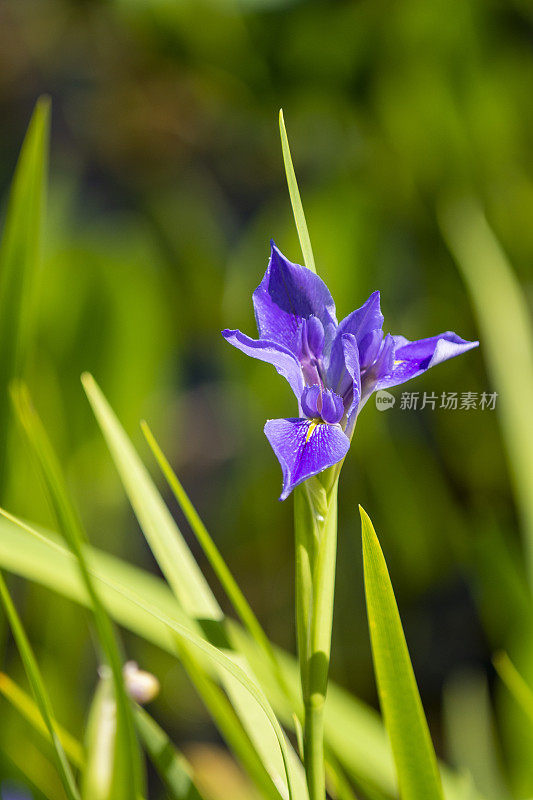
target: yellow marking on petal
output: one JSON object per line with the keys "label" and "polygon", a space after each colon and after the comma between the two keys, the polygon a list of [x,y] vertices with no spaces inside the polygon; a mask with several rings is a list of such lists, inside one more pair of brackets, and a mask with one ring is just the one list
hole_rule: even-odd
{"label": "yellow marking on petal", "polygon": [[319,423],[319,421],[317,420],[313,420],[315,421],[312,421],[309,427],[306,437],[306,443],[308,442],[315,429]]}
{"label": "yellow marking on petal", "polygon": [[405,360],[394,360],[394,366],[396,366],[400,364],[405,363]]}

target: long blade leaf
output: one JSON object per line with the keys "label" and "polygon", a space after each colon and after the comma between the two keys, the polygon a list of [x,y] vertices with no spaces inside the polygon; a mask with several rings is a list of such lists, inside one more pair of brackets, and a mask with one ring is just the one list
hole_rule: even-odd
{"label": "long blade leaf", "polygon": [[365,589],[373,658],[381,705],[394,756],[402,800],[444,800],[436,758],[415,679],[390,578],[380,545],[371,522],[365,511],[360,507],[361,516]]}
{"label": "long blade leaf", "polygon": [[150,477],[94,379],[90,374],[83,374],[82,383],[113,458],[133,508],[149,544],[170,586],[186,613],[193,618],[221,620],[222,612],[202,573],[197,565],[168,509],[162,500]]}
{"label": "long blade leaf", "polygon": [[42,222],[46,181],[50,116],[50,104],[48,98],[41,98],[37,103],[20,153],[10,194],[0,250],[0,431],[0,491],[3,484],[10,412],[8,387],[11,380],[22,372],[27,352],[29,325],[34,277],[40,265]]}
{"label": "long blade leaf", "polygon": [[[182,640],[192,645],[206,656],[215,664],[221,667],[241,684],[254,699],[263,711],[274,731],[282,756],[287,782],[289,800],[294,799],[292,766],[284,733],[270,704],[258,684],[248,676],[244,670],[223,652],[209,642],[140,597],[125,586],[109,585],[105,579],[100,578],[101,582],[113,589],[132,603],[168,628]],[[39,537],[39,533],[10,515],[10,519],[28,531]]]}
{"label": "long blade leaf", "polygon": [[314,257],[304,212],[296,177],[292,161],[288,139],[284,120],[283,109],[279,110],[279,124],[283,157],[288,188],[294,217],[304,261],[305,266],[312,271],[316,273]]}
{"label": "long blade leaf", "polygon": [[470,294],[481,332],[482,350],[486,355],[488,367],[499,395],[498,404],[507,452],[510,472],[523,523],[530,585],[533,585],[533,428],[531,424],[529,404],[523,399],[533,396],[533,324],[527,299],[510,263],[481,210],[473,200],[459,204],[443,206],[440,216],[440,224],[446,241],[460,269]]}
{"label": "long blade leaf", "polygon": [[140,752],[135,732],[131,703],[125,689],[122,668],[122,659],[111,620],[94,584],[93,577],[85,558],[83,545],[86,538],[77,512],[70,499],[58,460],[47,436],[41,421],[31,403],[27,389],[23,384],[17,383],[12,392],[17,415],[32,449],[52,507],[58,521],[59,527],[78,563],[81,576],[89,598],[101,647],[110,666],[117,709],[117,733],[115,747],[116,770],[121,776],[119,782],[125,799],[142,795],[143,774]]}
{"label": "long blade leaf", "polygon": [[69,764],[59,736],[54,723],[54,717],[50,701],[35,657],[19,616],[13,603],[2,574],[0,572],[0,599],[3,605],[29,681],[41,714],[47,728],[52,744],[58,771],[67,796],[71,800],[79,800],[80,796]]}

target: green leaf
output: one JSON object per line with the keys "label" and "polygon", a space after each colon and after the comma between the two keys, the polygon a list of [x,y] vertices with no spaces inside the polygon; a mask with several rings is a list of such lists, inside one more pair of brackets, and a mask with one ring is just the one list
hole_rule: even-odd
{"label": "green leaf", "polygon": [[254,613],[197,512],[155,438],[147,423],[143,421],[141,427],[149,445],[165,477],[191,528],[210,563],[234,609],[245,628],[261,648],[270,662],[283,690],[287,691],[273,648]]}
{"label": "green leaf", "polygon": [[361,516],[365,589],[373,658],[380,701],[386,727],[391,742],[402,800],[444,800],[437,762],[422,706],[385,560],[371,521],[365,511],[360,507]]}
{"label": "green leaf", "polygon": [[143,708],[137,706],[135,716],[138,731],[150,758],[173,800],[202,800],[203,796],[195,785],[193,769],[183,754],[176,749],[165,732]]}
{"label": "green leaf", "polygon": [[530,583],[533,584],[533,432],[529,404],[523,400],[533,396],[533,325],[527,299],[510,263],[478,205],[473,200],[443,206],[440,215],[440,224],[446,241],[460,269],[469,291],[480,329],[481,349],[487,360],[487,365],[498,394],[498,407],[507,451],[509,468],[524,527],[527,561]]}
{"label": "green leaf", "polygon": [[279,110],[279,124],[283,157],[289,193],[295,222],[298,233],[301,248],[305,266],[312,271],[316,273],[314,257],[306,221],[291,156],[290,149],[284,120],[283,109]]}
{"label": "green leaf", "polygon": [[[274,731],[282,757],[286,776],[289,795],[289,800],[293,800],[295,796],[293,789],[293,771],[292,764],[284,734],[274,712],[259,685],[231,658],[206,640],[194,633],[184,625],[162,612],[125,586],[113,586],[112,588],[140,609],[164,625],[175,634],[181,640],[192,645],[198,650],[205,655],[216,665],[223,669],[243,686],[263,711]],[[31,531],[30,526],[24,525],[25,530]],[[33,531],[33,535],[39,536],[38,531]],[[14,517],[10,518],[19,524]]]}
{"label": "green leaf", "polygon": [[11,189],[0,250],[0,431],[0,493],[3,489],[6,452],[8,441],[7,433],[10,411],[8,387],[12,379],[22,373],[28,349],[29,327],[32,306],[34,278],[39,268],[41,257],[41,235],[47,167],[50,114],[50,104],[48,98],[41,98],[37,103],[23,143]]}
{"label": "green leaf", "polygon": [[[142,794],[143,776],[141,756],[135,732],[131,703],[125,688],[122,670],[122,659],[112,623],[95,587],[92,574],[85,558],[84,547],[85,537],[81,522],[70,499],[59,464],[40,419],[32,405],[27,389],[22,383],[17,382],[12,391],[13,398],[18,417],[34,455],[52,508],[55,514],[61,531],[77,561],[94,616],[98,639],[111,671],[114,700],[116,704],[116,735],[113,739],[113,755],[109,754],[116,776],[112,791],[108,796],[112,800],[130,800]],[[100,794],[98,798],[105,798],[106,794]]]}
{"label": "green leaf", "polygon": [[[91,376],[85,375],[82,380],[138,520],[155,557],[178,601],[189,620],[185,625],[192,633],[205,635],[206,626],[217,633],[220,641],[231,647],[222,623],[223,615],[213,594],[155,486],[102,393]],[[274,732],[268,719],[240,681],[236,682],[227,670],[221,670],[220,678],[241,723],[259,754],[261,760],[276,785],[283,781],[286,770]],[[197,688],[212,695],[199,674],[198,653],[192,654],[181,644],[180,657]],[[299,780],[301,764],[293,755],[292,747],[288,747],[293,768],[296,797],[305,799],[305,785]],[[208,532],[202,529],[202,541],[209,546]],[[220,568],[223,562],[220,556],[216,564]],[[210,550],[210,556],[214,555],[214,545]],[[249,754],[246,761],[251,764]],[[229,571],[224,574],[227,580]]]}
{"label": "green leaf", "polygon": [[223,616],[220,607],[185,542],[167,507],[162,500],[148,473],[91,374],[83,374],[82,383],[105,438],[131,504],[151,549],[169,584],[185,612],[192,618],[220,620]]}
{"label": "green leaf", "polygon": [[58,771],[64,788],[69,800],[79,800],[80,796],[69,764],[59,736],[54,723],[54,717],[50,701],[34,654],[18,614],[12,601],[3,577],[0,572],[0,599],[3,605],[19,651],[23,664],[40,712],[48,731],[53,748]]}
{"label": "green leaf", "polygon": [[[43,736],[49,741],[51,741],[48,728],[38,707],[34,700],[7,675],[0,671],[0,692],[23,717]],[[83,747],[70,733],[53,720],[58,737],[70,762],[78,768],[83,768],[85,761]]]}

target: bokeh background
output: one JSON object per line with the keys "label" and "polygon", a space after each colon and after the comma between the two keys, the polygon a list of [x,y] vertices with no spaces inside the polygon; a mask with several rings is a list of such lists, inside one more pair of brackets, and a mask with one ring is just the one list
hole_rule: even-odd
{"label": "bokeh background", "polygon": [[[222,341],[221,328],[236,327],[255,335],[251,296],[266,266],[271,236],[291,260],[301,261],[283,170],[276,114],[283,107],[319,273],[329,283],[340,319],[380,288],[386,329],[415,339],[450,329],[471,340],[480,337],[470,296],[442,232],[442,209],[466,195],[481,207],[530,300],[533,254],[533,16],[526,0],[358,0],[234,0],[5,0],[0,6],[0,186],[5,199],[33,104],[43,92],[52,98],[51,162],[44,259],[35,305],[32,356],[27,376],[32,394],[59,453],[93,543],[156,572],[79,384],[81,371],[92,371],[152,470],[157,474],[137,423],[143,417],[149,421],[272,640],[294,652],[292,502],[278,503],[281,472],[262,432],[265,419],[294,413],[290,391],[270,367],[246,358]],[[498,410],[401,410],[399,388],[395,408],[380,413],[371,401],[361,417],[341,483],[338,575],[332,677],[371,704],[377,705],[364,608],[358,502],[370,512],[386,554],[432,733],[440,754],[463,767],[459,732],[493,709],[498,756],[506,769],[506,788],[480,777],[489,798],[533,794],[533,770],[520,714],[495,680],[490,657],[503,646],[526,668],[530,662],[522,615],[527,602],[520,530]],[[96,680],[94,648],[78,608],[40,588],[14,578],[12,586],[62,722],[80,731]],[[124,633],[128,655],[157,674],[163,685],[153,713],[207,775],[231,770],[219,738],[180,668],[168,656]],[[46,524],[52,521],[22,440],[13,433],[3,495],[11,511]],[[423,392],[496,392],[481,341],[481,348],[430,372],[405,389]],[[29,729],[1,702],[0,775],[17,777],[8,753],[19,746],[36,759]],[[24,681],[20,663],[2,622],[2,669]],[[206,564],[192,536],[188,539],[202,566]]]}

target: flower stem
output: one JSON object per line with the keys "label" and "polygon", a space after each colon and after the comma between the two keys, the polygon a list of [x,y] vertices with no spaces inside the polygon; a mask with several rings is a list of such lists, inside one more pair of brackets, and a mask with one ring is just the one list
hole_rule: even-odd
{"label": "flower stem", "polygon": [[296,591],[296,612],[299,656],[304,713],[304,760],[310,800],[325,800],[325,779],[323,743],[324,709],[328,679],[333,611],[337,533],[337,484],[338,472],[329,474],[329,470],[317,478],[312,478],[296,490],[295,497]]}

